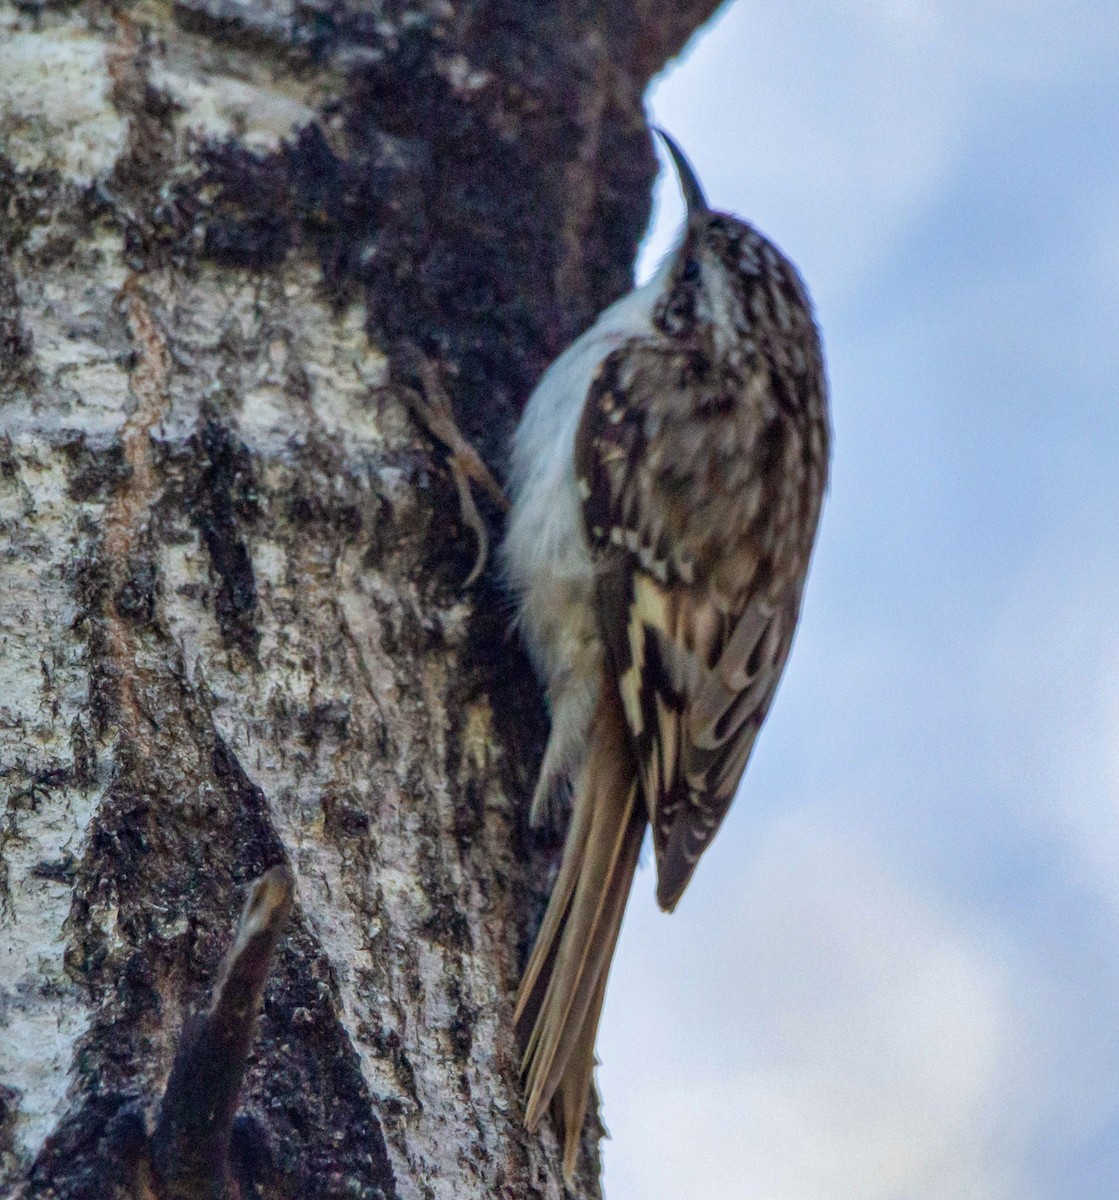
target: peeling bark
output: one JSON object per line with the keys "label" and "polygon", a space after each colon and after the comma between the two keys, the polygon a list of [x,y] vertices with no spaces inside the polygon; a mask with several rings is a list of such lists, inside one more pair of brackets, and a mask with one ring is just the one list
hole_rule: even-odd
{"label": "peeling bark", "polygon": [[[558,1197],[564,1194],[555,1137],[525,1134],[511,1017],[514,987],[550,881],[556,849],[528,835],[524,810],[546,727],[537,687],[508,627],[508,605],[491,570],[463,591],[474,553],[443,458],[414,422],[397,382],[406,344],[436,363],[462,427],[500,477],[510,427],[541,369],[628,283],[654,167],[640,99],[647,80],[715,5],[519,4],[484,0],[309,4],[287,0],[153,0],[132,5],[0,5],[0,1193],[69,1199],[163,1193],[158,1172],[143,1184],[130,1166],[155,1120],[185,1022],[208,996],[249,882],[281,864],[296,880],[292,914],[273,969],[240,1097],[252,1131],[240,1150],[242,1198]],[[575,1195],[598,1196],[597,1120],[589,1119]],[[495,537],[501,513],[482,500]]]}

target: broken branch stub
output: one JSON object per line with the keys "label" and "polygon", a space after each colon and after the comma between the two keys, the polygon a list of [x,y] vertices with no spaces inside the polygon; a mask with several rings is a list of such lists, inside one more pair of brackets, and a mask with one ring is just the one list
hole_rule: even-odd
{"label": "broken branch stub", "polygon": [[259,1006],[274,954],[291,906],[294,879],[286,867],[273,867],[252,885],[233,944],[222,965],[209,1009],[186,1022],[150,1141],[150,1158],[154,1190],[161,1200],[233,1200],[239,1194],[232,1180],[238,1172],[230,1159],[239,1091],[252,1043]]}

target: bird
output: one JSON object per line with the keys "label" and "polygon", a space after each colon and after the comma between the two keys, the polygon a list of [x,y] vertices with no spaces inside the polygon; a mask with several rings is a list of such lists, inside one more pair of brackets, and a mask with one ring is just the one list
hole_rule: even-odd
{"label": "bird", "polygon": [[503,568],[530,658],[545,688],[551,725],[529,813],[532,826],[556,823],[569,799],[571,810],[559,871],[520,985],[513,1022],[524,1043],[525,1124],[534,1131],[550,1108],[562,1139],[564,1176],[573,1178],[595,1061],[594,1045],[611,961],[647,826],[651,828],[658,905],[673,910],[732,802],[790,652],[827,481],[830,451],[827,385],[821,338],[807,289],[789,258],[751,224],[710,207],[692,166],[671,136],[659,129],[687,205],[682,234],[651,279],[614,302],[549,366],[531,395],[514,434],[510,459],[511,510],[502,549]]}

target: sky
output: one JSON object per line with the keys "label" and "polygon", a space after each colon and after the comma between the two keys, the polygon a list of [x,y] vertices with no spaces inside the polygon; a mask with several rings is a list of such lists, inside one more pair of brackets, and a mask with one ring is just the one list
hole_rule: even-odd
{"label": "sky", "polygon": [[[651,88],[648,110],[687,150],[713,204],[754,222],[796,261],[815,298],[829,363],[835,442],[832,479],[794,655],[735,805],[673,916],[656,911],[652,865],[640,871],[616,957],[598,1044],[608,1200],[1114,1200],[1119,1184],[1119,12],[1116,0],[804,0],[736,0]],[[672,243],[683,208],[667,173],[638,272],[644,276]]]}

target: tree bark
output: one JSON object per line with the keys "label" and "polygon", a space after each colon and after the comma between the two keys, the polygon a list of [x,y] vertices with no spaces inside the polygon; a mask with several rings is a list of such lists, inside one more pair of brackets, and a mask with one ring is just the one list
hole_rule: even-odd
{"label": "tree bark", "polygon": [[[296,883],[239,1098],[251,1126],[246,1174],[208,1194],[313,1198],[563,1196],[556,1138],[523,1130],[511,999],[554,869],[557,848],[528,835],[524,814],[547,720],[493,567],[464,592],[474,552],[443,459],[403,402],[413,379],[396,348],[414,342],[439,372],[462,428],[500,475],[510,427],[540,371],[629,281],[655,170],[641,103],[644,84],[716,5],[714,0],[669,5],[481,0],[161,0],[84,6],[22,2],[0,11],[0,1195],[61,1198],[172,1195],[172,1185],[135,1169],[191,1012],[207,1005],[251,880],[282,864]],[[597,1119],[590,1119],[574,1195],[598,1196]]]}

